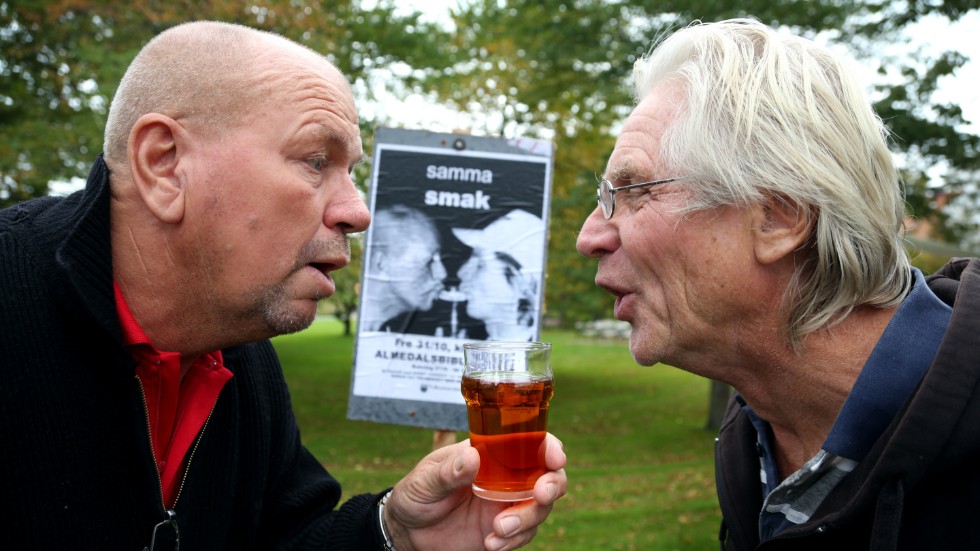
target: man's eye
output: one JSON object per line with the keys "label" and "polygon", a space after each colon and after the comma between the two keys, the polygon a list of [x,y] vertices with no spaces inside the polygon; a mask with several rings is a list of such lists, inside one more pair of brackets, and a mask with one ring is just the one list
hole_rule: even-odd
{"label": "man's eye", "polygon": [[313,170],[318,172],[322,170],[326,167],[328,162],[325,157],[315,157],[307,159],[307,163]]}
{"label": "man's eye", "polygon": [[617,194],[617,207],[619,204],[628,205],[633,205],[629,208],[635,207],[637,204],[641,204],[641,199],[644,204],[649,197],[655,196],[655,191],[648,188],[641,188],[637,189],[626,190]]}

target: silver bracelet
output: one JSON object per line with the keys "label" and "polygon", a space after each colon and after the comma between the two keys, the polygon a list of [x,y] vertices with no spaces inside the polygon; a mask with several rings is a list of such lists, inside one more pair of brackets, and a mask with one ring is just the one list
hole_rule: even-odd
{"label": "silver bracelet", "polygon": [[393,541],[387,532],[384,517],[384,508],[393,491],[389,490],[380,500],[378,506],[379,522],[382,535],[385,541],[383,547],[384,551],[396,551]]}

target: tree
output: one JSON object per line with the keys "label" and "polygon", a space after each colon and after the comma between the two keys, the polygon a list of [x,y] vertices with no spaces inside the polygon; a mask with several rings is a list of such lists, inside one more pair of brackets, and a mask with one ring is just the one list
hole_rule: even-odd
{"label": "tree", "polygon": [[[696,17],[713,20],[750,14],[767,23],[847,44],[859,55],[874,56],[880,43],[899,39],[899,31],[928,14],[938,14],[955,20],[977,7],[975,0],[888,2],[881,0],[746,0],[736,3],[701,0],[650,2],[619,0],[462,0],[451,12],[455,30],[449,31],[423,21],[418,13],[396,9],[397,1],[383,0],[368,9],[353,0],[251,0],[243,3],[226,0],[133,0],[124,4],[93,0],[41,0],[22,5],[0,0],[0,128],[0,207],[47,191],[48,182],[84,176],[94,154],[101,149],[101,132],[109,100],[127,64],[146,40],[193,12],[195,18],[226,20],[278,32],[325,53],[349,77],[360,105],[371,102],[376,89],[434,94],[444,103],[473,114],[475,133],[513,137],[522,134],[556,141],[546,314],[564,325],[609,316],[609,299],[593,285],[594,264],[575,253],[574,244],[581,222],[594,205],[593,186],[613,145],[615,131],[633,104],[628,83],[632,63],[661,36]],[[880,86],[876,106],[896,135],[895,147],[907,158],[908,201],[917,217],[932,220],[944,239],[963,244],[978,241],[970,197],[977,193],[978,136],[958,130],[964,121],[959,107],[931,101],[939,78],[954,74],[965,58],[952,52],[934,59],[882,60],[881,71],[898,75],[890,84]],[[944,162],[952,175],[943,189],[922,185],[927,169]],[[372,127],[388,123],[381,109],[361,126],[369,150]],[[938,199],[943,194],[959,207],[959,218],[944,213]]]}
{"label": "tree", "polygon": [[0,2],[0,43],[3,52],[0,64],[0,123],[5,137],[0,142],[0,208],[28,198],[47,194],[49,181],[85,174],[78,157],[90,156],[102,148],[97,128],[104,113],[104,105],[97,93],[95,66],[83,56],[93,45],[105,39],[108,32],[100,18],[76,17],[70,9],[45,9],[41,6],[15,7],[7,2]]}
{"label": "tree", "polygon": [[[957,19],[972,6],[972,2],[936,3],[920,1],[905,4],[871,1],[816,1],[804,0],[727,2],[687,1],[644,2],[589,0],[477,0],[460,4],[453,12],[456,35],[446,46],[447,66],[428,69],[417,90],[435,90],[441,100],[473,115],[476,127],[485,134],[512,137],[519,135],[553,139],[557,144],[554,177],[549,253],[549,274],[546,300],[548,316],[569,327],[576,321],[609,316],[609,299],[592,284],[594,264],[578,256],[573,245],[582,221],[595,204],[593,186],[614,143],[614,128],[627,116],[632,104],[628,83],[632,64],[660,37],[698,16],[708,21],[751,14],[769,25],[785,26],[810,37],[822,36],[851,45],[858,54],[872,55],[873,47],[897,38],[902,28],[931,12]],[[930,102],[939,77],[951,74],[964,60],[952,52],[935,60],[914,59],[898,65],[904,78],[890,88],[883,87],[877,106],[900,139],[894,146],[913,161],[906,170],[914,180],[940,159],[958,169],[975,168],[978,137],[956,130],[963,121],[960,108]],[[929,197],[919,197],[926,189],[910,187],[910,202],[922,209],[916,214],[941,219]]]}
{"label": "tree", "polygon": [[[255,0],[244,2],[225,0],[176,0],[168,2],[145,0],[118,3],[95,0],[45,0],[17,3],[0,0],[0,124],[5,138],[0,141],[0,207],[47,194],[49,182],[85,176],[94,157],[102,148],[102,133],[109,102],[127,65],[145,42],[164,29],[192,18],[234,22],[280,33],[323,53],[351,78],[360,101],[369,100],[377,74],[395,63],[419,64],[438,58],[432,52],[446,32],[419,19],[419,13],[397,10],[394,0],[382,0],[369,9],[354,1]],[[365,130],[384,121],[362,121]]]}

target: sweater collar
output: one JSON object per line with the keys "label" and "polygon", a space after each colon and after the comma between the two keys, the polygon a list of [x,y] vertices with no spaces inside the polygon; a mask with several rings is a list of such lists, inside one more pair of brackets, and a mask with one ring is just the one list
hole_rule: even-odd
{"label": "sweater collar", "polygon": [[69,282],[83,306],[98,325],[117,338],[121,338],[114,302],[110,229],[110,202],[109,170],[100,154],[91,168],[85,189],[80,192],[81,198],[73,215],[75,222],[56,253],[57,262],[64,271]]}
{"label": "sweater collar", "polygon": [[950,320],[952,309],[935,295],[926,284],[922,273],[913,267],[913,287],[890,321],[864,366],[844,404],[823,446],[829,453],[859,461],[863,458],[896,416],[932,363]]}

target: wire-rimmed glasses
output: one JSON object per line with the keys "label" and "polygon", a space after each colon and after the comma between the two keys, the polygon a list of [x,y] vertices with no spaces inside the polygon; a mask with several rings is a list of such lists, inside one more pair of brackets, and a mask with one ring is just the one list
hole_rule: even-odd
{"label": "wire-rimmed glasses", "polygon": [[615,210],[615,194],[620,191],[663,184],[678,181],[689,180],[690,176],[682,176],[616,187],[613,187],[611,182],[605,178],[601,180],[597,189],[597,199],[606,220],[611,219]]}

